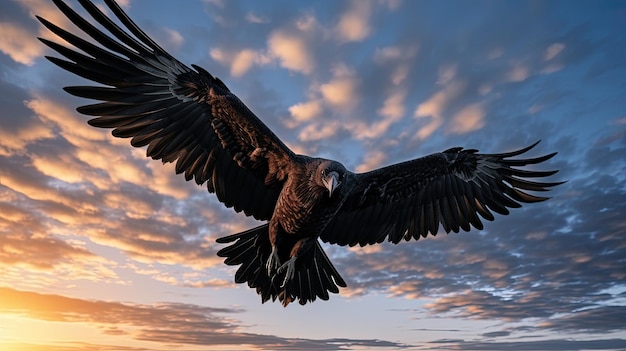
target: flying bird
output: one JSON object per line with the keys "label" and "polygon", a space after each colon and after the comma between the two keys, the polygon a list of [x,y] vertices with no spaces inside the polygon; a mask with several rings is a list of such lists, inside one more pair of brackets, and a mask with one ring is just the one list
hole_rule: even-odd
{"label": "flying bird", "polygon": [[337,293],[346,283],[323,250],[320,241],[343,246],[370,245],[387,241],[397,243],[436,234],[441,227],[446,233],[484,228],[481,219],[494,220],[494,212],[505,216],[513,208],[548,199],[528,192],[542,192],[562,183],[537,181],[558,172],[523,169],[551,159],[556,153],[534,158],[518,158],[538,143],[507,153],[483,154],[474,149],[456,147],[434,154],[363,173],[354,173],[336,161],[294,153],[219,79],[197,65],[187,66],[169,54],[139,28],[113,0],[104,1],[118,21],[113,21],[89,0],[78,1],[99,27],[60,0],[53,0],[61,12],[84,33],[76,35],[38,16],[43,25],[63,40],[63,45],[43,38],[39,40],[66,58],[47,57],[51,62],[64,69],[98,84],[90,86],[72,86],[63,88],[70,94],[99,102],[79,107],[77,112],[95,117],[87,122],[94,127],[111,128],[114,136],[129,139],[133,147],[147,147],[147,156],[163,162],[175,162],[176,173],[182,173],[187,181],[203,184],[226,206],[267,223],[246,231],[217,239],[218,243],[230,244],[217,253],[229,265],[238,265],[234,280],[255,289],[263,302],[278,300],[285,306],[294,301],[304,304],[320,299],[327,300],[330,293]]}

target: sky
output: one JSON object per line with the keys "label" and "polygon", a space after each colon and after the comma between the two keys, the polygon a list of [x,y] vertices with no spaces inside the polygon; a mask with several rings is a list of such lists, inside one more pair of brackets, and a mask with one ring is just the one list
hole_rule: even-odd
{"label": "sky", "polygon": [[89,84],[45,60],[52,52],[35,38],[54,38],[34,18],[35,13],[65,28],[73,29],[51,2],[42,0],[3,0],[0,15],[0,349],[22,351],[153,350],[626,350],[626,11],[626,1],[413,1],[391,0],[333,1],[163,1],[127,0],[120,2],[135,22],[182,63],[200,65],[223,80],[294,152],[336,159],[352,170],[361,172],[460,146],[497,154],[543,140],[529,155],[538,156],[555,151],[559,154],[539,168],[561,170],[550,181],[569,181],[550,192],[550,201],[525,206],[486,224],[483,230],[431,237],[421,241],[353,248],[323,245],[349,286],[328,300],[301,305],[262,304],[253,289],[233,283],[234,270],[215,255],[221,247],[214,239],[255,226],[257,222],[222,206],[205,188],[186,181],[171,166],[145,157],[145,150],[132,148],[126,140],[113,138],[108,131],[90,127],[75,108],[90,102],[67,95],[61,87]]}

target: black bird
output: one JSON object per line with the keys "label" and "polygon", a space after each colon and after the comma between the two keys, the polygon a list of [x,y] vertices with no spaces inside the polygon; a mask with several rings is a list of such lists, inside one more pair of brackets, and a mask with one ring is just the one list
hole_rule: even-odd
{"label": "black bird", "polygon": [[548,198],[529,194],[524,191],[546,191],[562,182],[543,182],[525,179],[551,176],[558,171],[539,171],[514,168],[541,163],[553,157],[556,153],[534,158],[511,158],[524,154],[538,143],[510,153],[482,154],[473,149],[452,148],[442,152],[364,173],[355,174],[336,161],[295,154],[217,78],[197,65],[186,66],[170,55],[143,32],[113,0],[104,1],[125,29],[114,22],[88,0],[78,1],[101,27],[96,27],[60,0],[53,0],[58,8],[97,45],[71,33],[38,16],[42,24],[73,47],[69,47],[41,38],[42,42],[66,58],[46,57],[53,63],[100,86],[73,86],[64,88],[69,94],[101,102],[77,108],[82,115],[97,116],[87,122],[94,127],[111,128],[113,136],[131,139],[131,145],[137,147],[147,146],[147,156],[167,162],[176,162],[176,172],[199,184],[206,184],[209,191],[228,207],[268,223],[252,229],[218,239],[217,243],[232,243],[218,252],[228,265],[240,265],[235,276],[236,283],[246,283],[260,294],[262,301],[279,299],[284,306],[297,299],[301,305],[320,298],[326,300],[346,284],[323,250],[318,239],[331,244],[361,246],[389,241],[393,243],[437,234],[440,225],[445,232],[484,228],[481,219],[494,220],[493,212],[504,215],[522,203],[540,202]]}

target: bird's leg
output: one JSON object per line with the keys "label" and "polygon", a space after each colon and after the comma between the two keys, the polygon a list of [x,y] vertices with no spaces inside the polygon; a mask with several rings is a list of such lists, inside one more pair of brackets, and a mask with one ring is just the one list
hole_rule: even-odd
{"label": "bird's leg", "polygon": [[279,259],[277,247],[274,245],[272,245],[272,248],[270,256],[269,256],[266,264],[266,268],[269,276],[271,277],[274,271],[279,268],[281,267],[280,259]]}
{"label": "bird's leg", "polygon": [[315,242],[316,238],[310,237],[298,240],[292,249],[289,260],[283,264],[278,268],[277,275],[285,271],[285,276],[281,285],[281,289],[294,277],[296,269],[295,270],[295,265],[298,257],[302,255],[312,247]]}
{"label": "bird's leg", "polygon": [[279,274],[286,270],[285,275],[285,276],[282,283],[280,287],[284,288],[288,281],[289,281],[294,277],[295,273],[295,264],[298,257],[299,256],[292,256],[290,259],[278,268],[277,274]]}
{"label": "bird's leg", "polygon": [[278,253],[279,238],[278,233],[278,225],[274,222],[270,222],[269,233],[269,238],[271,246],[271,252],[266,263],[266,267],[267,271],[269,277],[272,277],[275,270],[281,266],[280,259]]}

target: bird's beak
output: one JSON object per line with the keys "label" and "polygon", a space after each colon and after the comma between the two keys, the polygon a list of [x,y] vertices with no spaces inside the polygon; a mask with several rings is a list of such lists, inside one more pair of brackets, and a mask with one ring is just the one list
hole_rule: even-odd
{"label": "bird's beak", "polygon": [[323,179],[324,184],[329,192],[329,197],[332,197],[333,193],[341,183],[338,178],[338,174],[335,172],[331,172],[327,177]]}

